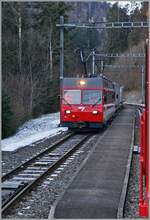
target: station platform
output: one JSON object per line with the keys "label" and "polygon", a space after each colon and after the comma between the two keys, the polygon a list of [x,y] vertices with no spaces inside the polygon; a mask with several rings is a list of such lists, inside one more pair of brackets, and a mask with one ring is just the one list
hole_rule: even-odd
{"label": "station platform", "polygon": [[120,209],[122,213],[124,203],[128,179],[132,155],[133,140],[134,132],[134,122],[135,108],[125,106],[119,113],[107,129],[102,136],[100,136],[94,148],[87,158],[82,164],[78,172],[74,177],[67,189],[54,205],[51,209],[50,213],[49,218],[117,218],[120,211]]}

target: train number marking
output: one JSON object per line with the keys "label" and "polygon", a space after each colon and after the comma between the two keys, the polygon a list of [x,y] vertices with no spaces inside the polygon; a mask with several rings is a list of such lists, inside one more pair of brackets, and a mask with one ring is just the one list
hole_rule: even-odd
{"label": "train number marking", "polygon": [[85,107],[78,107],[78,109],[81,109],[79,110],[84,111]]}

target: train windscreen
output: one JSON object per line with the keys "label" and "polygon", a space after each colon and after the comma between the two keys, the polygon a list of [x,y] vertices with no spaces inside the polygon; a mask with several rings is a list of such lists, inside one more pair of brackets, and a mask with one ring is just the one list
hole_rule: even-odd
{"label": "train windscreen", "polygon": [[81,90],[64,90],[63,99],[64,104],[81,104]]}
{"label": "train windscreen", "polygon": [[101,104],[102,102],[102,91],[98,90],[85,90],[83,91],[82,102],[84,104]]}
{"label": "train windscreen", "polygon": [[78,90],[64,90],[63,97],[63,104],[69,105],[74,104],[95,104],[93,105],[97,104],[101,104],[102,102],[102,91],[98,90],[82,90],[84,91]]}

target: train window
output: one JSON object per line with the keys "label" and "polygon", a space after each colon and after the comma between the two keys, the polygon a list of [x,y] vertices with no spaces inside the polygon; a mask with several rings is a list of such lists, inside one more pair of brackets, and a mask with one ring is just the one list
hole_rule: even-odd
{"label": "train window", "polygon": [[110,87],[110,89],[114,89],[114,86],[111,82],[110,85],[109,89]]}
{"label": "train window", "polygon": [[65,104],[69,103],[67,104],[81,104],[81,90],[64,90],[63,99],[63,103]]}
{"label": "train window", "polygon": [[104,84],[104,88],[114,89],[114,86],[112,82],[106,79],[104,79],[103,84]]}
{"label": "train window", "polygon": [[114,102],[115,100],[115,94],[111,92],[108,92],[104,91],[104,104],[109,104]]}
{"label": "train window", "polygon": [[104,84],[104,88],[107,88],[108,86],[108,82],[105,78],[103,82]]}
{"label": "train window", "polygon": [[108,100],[106,101],[109,103],[113,103],[115,99],[114,93],[108,93],[107,96]]}
{"label": "train window", "polygon": [[104,95],[104,104],[108,103],[107,102],[107,97],[108,96]]}
{"label": "train window", "polygon": [[95,104],[95,103],[97,104],[101,104],[102,102],[102,91],[98,90],[85,90],[83,91],[82,102],[84,104]]}

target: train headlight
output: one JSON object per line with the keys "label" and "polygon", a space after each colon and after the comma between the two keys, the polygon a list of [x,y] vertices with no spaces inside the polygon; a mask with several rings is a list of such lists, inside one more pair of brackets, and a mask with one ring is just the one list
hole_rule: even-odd
{"label": "train headlight", "polygon": [[95,110],[91,113],[96,114],[98,114],[98,112],[99,111]]}
{"label": "train headlight", "polygon": [[70,110],[66,110],[65,112],[66,114],[70,114],[72,112]]}
{"label": "train headlight", "polygon": [[83,80],[80,80],[80,85],[82,86],[86,84],[87,83]]}

